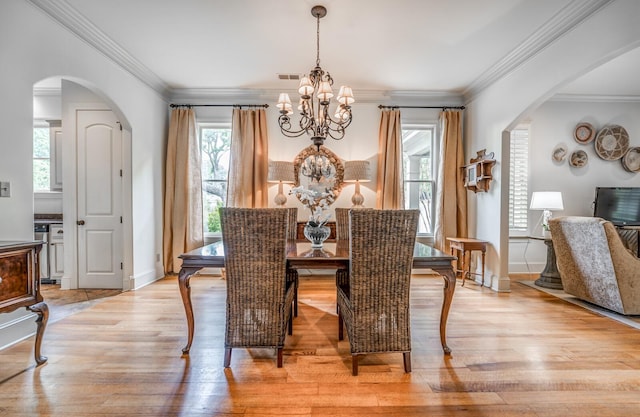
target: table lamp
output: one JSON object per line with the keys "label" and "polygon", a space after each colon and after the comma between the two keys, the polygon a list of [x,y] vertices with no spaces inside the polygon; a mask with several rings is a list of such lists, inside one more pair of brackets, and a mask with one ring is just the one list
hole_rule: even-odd
{"label": "table lamp", "polygon": [[564,210],[563,201],[561,192],[554,192],[546,191],[544,192],[533,192],[531,199],[530,210],[542,210],[543,212],[541,219],[542,230],[543,232],[543,237],[547,237],[547,232],[549,232],[549,226],[548,222],[552,215],[551,210]]}
{"label": "table lamp", "polygon": [[268,177],[267,181],[273,183],[278,183],[278,193],[274,199],[276,206],[283,207],[285,206],[287,199],[283,192],[283,183],[288,183],[293,184],[295,181],[294,167],[293,162],[283,161],[269,161]]}
{"label": "table lamp", "polygon": [[360,192],[360,182],[366,182],[370,181],[370,172],[369,161],[363,160],[356,160],[354,161],[345,161],[344,168],[344,176],[343,178],[344,182],[355,182],[355,192],[351,199],[353,204],[352,208],[362,208],[363,207],[364,198]]}

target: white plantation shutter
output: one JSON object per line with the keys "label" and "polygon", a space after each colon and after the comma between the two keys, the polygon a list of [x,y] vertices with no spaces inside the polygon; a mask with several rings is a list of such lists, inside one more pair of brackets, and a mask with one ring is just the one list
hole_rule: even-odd
{"label": "white plantation shutter", "polygon": [[529,127],[518,127],[511,132],[510,161],[509,207],[509,228],[513,231],[528,231],[528,225],[528,151]]}

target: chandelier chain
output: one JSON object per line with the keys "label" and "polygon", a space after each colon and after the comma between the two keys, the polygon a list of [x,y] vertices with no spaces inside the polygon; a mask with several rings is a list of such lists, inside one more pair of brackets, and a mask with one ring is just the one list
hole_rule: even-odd
{"label": "chandelier chain", "polygon": [[319,67],[320,65],[320,52],[319,54],[320,46],[320,15],[318,14],[316,15],[317,23],[317,40],[316,38],[317,49],[316,66]]}

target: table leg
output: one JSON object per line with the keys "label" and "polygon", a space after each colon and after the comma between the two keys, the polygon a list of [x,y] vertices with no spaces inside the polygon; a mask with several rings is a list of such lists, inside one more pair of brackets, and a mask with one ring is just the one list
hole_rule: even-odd
{"label": "table leg", "polygon": [[185,310],[188,329],[187,345],[182,350],[183,354],[188,354],[193,341],[194,331],[194,317],[191,299],[191,291],[189,281],[192,275],[203,267],[183,267],[180,271],[178,279],[180,291]]}
{"label": "table leg", "polygon": [[485,259],[486,251],[487,250],[483,249],[481,254],[482,264],[482,276],[481,274],[482,280],[482,284],[484,287],[485,283],[484,279],[485,277]]}
{"label": "table leg", "polygon": [[451,350],[446,343],[446,329],[449,311],[451,306],[456,284],[456,274],[452,265],[451,267],[433,267],[432,269],[441,275],[444,280],[443,296],[444,296],[440,320],[440,337],[442,346],[445,354],[450,354]]}
{"label": "table leg", "polygon": [[39,303],[26,307],[28,310],[38,314],[38,317],[36,321],[37,325],[34,354],[37,364],[40,365],[47,361],[47,357],[41,355],[41,347],[43,335],[48,321],[49,311],[47,304],[43,302],[39,302]]}
{"label": "table leg", "polygon": [[471,251],[462,249],[462,254],[463,263],[462,270],[462,282],[461,286],[464,286],[465,282],[466,279],[470,276],[471,256]]}

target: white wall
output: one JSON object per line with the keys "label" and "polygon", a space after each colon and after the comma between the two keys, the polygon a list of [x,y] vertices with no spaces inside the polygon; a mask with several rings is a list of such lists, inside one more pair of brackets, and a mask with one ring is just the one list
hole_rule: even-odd
{"label": "white wall", "polygon": [[[21,0],[2,1],[0,17],[0,49],[3,63],[0,67],[0,123],[3,127],[3,134],[0,138],[0,180],[11,182],[12,193],[10,198],[0,198],[0,240],[33,240],[33,218],[34,210],[32,176],[33,84],[41,80],[53,76],[62,76],[89,87],[115,110],[120,112],[133,134],[131,175],[132,187],[133,235],[129,251],[133,253],[131,276],[136,279],[136,285],[143,285],[162,274],[155,261],[156,253],[161,252],[163,152],[167,125],[167,104],[160,94],[153,90],[72,34],[28,2]],[[11,314],[0,315],[0,347],[35,332],[34,316],[19,310]]]}
{"label": "white wall", "polygon": [[508,248],[509,242],[507,209],[508,205],[508,178],[509,174],[508,151],[509,130],[527,117],[561,87],[599,65],[640,45],[640,26],[635,23],[640,13],[640,3],[632,0],[619,0],[606,6],[600,11],[548,46],[510,74],[485,89],[467,105],[465,121],[466,155],[474,155],[477,150],[486,148],[488,152],[494,152],[498,162],[493,170],[494,178],[489,193],[479,193],[470,198],[470,235],[488,241],[492,244],[487,256],[487,276],[493,289],[500,291],[509,291],[510,283],[508,275]]}
{"label": "white wall", "polygon": [[[563,195],[564,210],[553,213],[554,217],[570,215],[589,216],[593,215],[593,205],[595,186],[640,186],[640,175],[628,172],[623,168],[620,161],[606,161],[597,156],[593,142],[584,146],[573,139],[574,127],[581,122],[591,123],[597,131],[607,124],[618,124],[626,129],[630,138],[630,146],[640,146],[640,103],[616,102],[584,102],[551,100],[545,103],[531,114],[530,149],[530,172],[529,191],[561,191]],[[515,239],[511,239],[509,246],[509,272],[539,272],[543,269],[546,258],[546,249],[541,241]],[[551,156],[554,148],[561,143],[567,145],[570,153],[576,150],[584,150],[589,158],[588,164],[580,169],[569,166],[568,159],[560,163],[553,160]],[[532,211],[529,216],[529,223],[532,229],[538,222],[541,212]],[[539,229],[529,231],[529,235],[541,233]]]}

